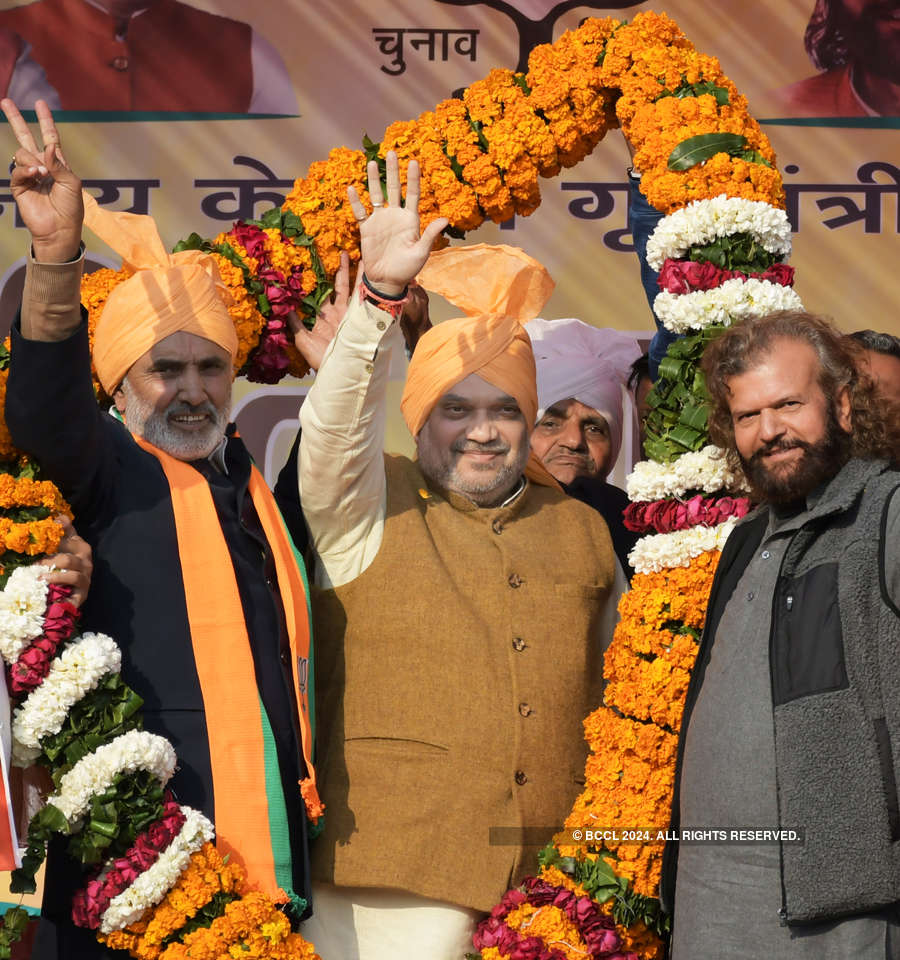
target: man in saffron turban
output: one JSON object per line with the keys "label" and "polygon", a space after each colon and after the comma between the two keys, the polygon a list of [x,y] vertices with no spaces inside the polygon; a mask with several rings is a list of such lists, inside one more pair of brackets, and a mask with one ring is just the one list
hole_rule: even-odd
{"label": "man in saffron turban", "polygon": [[[214,820],[219,850],[243,865],[253,886],[307,913],[306,821],[321,812],[315,788],[306,687],[309,635],[303,578],[274,501],[228,421],[236,337],[211,264],[201,255],[168,255],[150,218],[105,213],[82,194],[79,180],[65,164],[51,113],[42,101],[36,105],[44,144],[39,148],[14,104],[5,99],[2,106],[19,142],[10,188],[32,241],[20,320],[14,328],[5,414],[16,445],[35,457],[73,506],[77,527],[94,549],[94,577],[82,620],[86,628],[111,635],[123,651],[122,677],[143,699],[144,728],[171,740],[180,764],[170,786],[179,800]],[[90,930],[73,927],[71,895],[83,882],[79,866],[50,846],[42,917],[33,956],[83,959],[109,956]],[[93,395],[88,331],[79,293],[83,207],[91,227],[118,251],[132,275],[111,293],[94,333],[94,362],[104,390],[113,397],[117,419],[102,412]]]}
{"label": "man in saffron turban", "polygon": [[[404,207],[396,156],[388,153],[386,194],[374,163],[369,166],[369,193],[377,199],[372,212],[351,192],[352,208],[361,224],[362,278],[302,409],[299,469],[302,502],[316,557],[313,609],[317,635],[317,710],[324,737],[319,758],[320,788],[328,809],[323,833],[312,845],[315,915],[304,930],[324,957],[364,960],[413,956],[456,960],[470,949],[473,927],[511,885],[535,870],[536,851],[561,827],[585,773],[581,718],[600,703],[603,648],[600,623],[613,579],[614,557],[607,527],[599,513],[566,496],[528,449],[538,407],[533,351],[523,323],[537,315],[553,288],[546,270],[518,249],[480,245],[427,253],[446,221],[436,220],[419,236],[417,164],[409,163]],[[403,351],[397,319],[408,283],[417,275],[422,287],[450,298],[467,316],[439,324],[421,336],[411,360],[400,407],[417,446],[417,460],[383,454],[388,378],[392,356]]]}

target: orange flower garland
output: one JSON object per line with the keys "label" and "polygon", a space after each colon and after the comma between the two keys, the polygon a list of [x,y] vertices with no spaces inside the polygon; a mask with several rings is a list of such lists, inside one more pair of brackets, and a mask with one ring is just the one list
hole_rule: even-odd
{"label": "orange flower garland", "polygon": [[163,942],[177,932],[218,894],[242,895],[246,888],[244,871],[237,863],[226,863],[212,843],[207,843],[191,857],[188,867],[160,904],[141,920],[120,931],[97,935],[100,941],[112,949],[128,950],[131,956],[143,960],[155,960],[167,950]]}
{"label": "orange flower garland", "polygon": [[[606,703],[585,720],[585,733],[591,752],[586,764],[586,784],[564,825],[569,829],[638,830],[664,831],[668,828],[677,741],[689,673],[698,650],[695,640],[680,630],[681,626],[699,630],[704,620],[709,591],[720,554],[712,550],[699,556],[689,568],[673,568],[657,573],[635,575],[631,590],[619,601],[620,621],[605,660]],[[656,897],[661,867],[662,843],[620,844],[608,841],[605,848],[615,872],[631,880],[636,893]],[[563,844],[558,848],[563,856],[584,857],[586,848]]]}
{"label": "orange flower garland", "polygon": [[[338,146],[295,182],[281,209],[299,219],[300,241],[267,228],[266,259],[287,277],[293,267],[302,266],[303,287],[315,292],[302,303],[308,319],[328,292],[345,250],[355,268],[360,256],[358,226],[347,201],[346,189],[353,184],[367,211],[371,210],[366,171],[367,158],[383,158],[389,149],[397,152],[403,184],[410,159],[418,159],[421,171],[420,220],[422,228],[439,217],[448,217],[451,237],[477,228],[486,218],[500,223],[515,215],[530,215],[540,203],[539,176],[549,177],[585,158],[610,129],[620,125],[634,147],[637,167],[643,171],[642,188],[653,206],[668,213],[694,200],[721,194],[784,206],[784,190],[769,141],[715,58],[699,54],[668,16],[644,11],[630,23],[595,18],[530,52],[527,73],[496,69],[467,88],[460,99],[445,100],[416,119],[390,124],[379,145],[366,141],[366,152]],[[266,330],[255,297],[231,267],[221,269],[235,302],[229,308],[240,336],[239,369],[249,365],[251,378],[261,372],[252,357]],[[669,169],[672,151],[689,138],[711,133],[733,134],[744,146],[735,153],[719,152],[687,169]],[[95,315],[120,273],[100,271],[85,281],[85,303]],[[276,378],[286,372],[302,375],[306,367],[288,338],[282,341],[288,364],[263,364]],[[234,244],[229,241],[253,277],[258,265]]]}

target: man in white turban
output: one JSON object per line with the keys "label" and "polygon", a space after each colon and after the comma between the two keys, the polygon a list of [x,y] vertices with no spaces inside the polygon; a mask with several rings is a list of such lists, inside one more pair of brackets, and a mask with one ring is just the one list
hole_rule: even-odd
{"label": "man in white turban", "polygon": [[627,555],[636,538],[625,529],[622,518],[627,501],[625,493],[605,481],[621,450],[624,417],[622,395],[632,364],[642,353],[634,335],[613,329],[594,327],[577,319],[544,320],[536,318],[525,325],[532,342],[537,370],[538,413],[531,439],[532,452],[567,492],[597,509],[608,523],[618,559],[628,573]]}

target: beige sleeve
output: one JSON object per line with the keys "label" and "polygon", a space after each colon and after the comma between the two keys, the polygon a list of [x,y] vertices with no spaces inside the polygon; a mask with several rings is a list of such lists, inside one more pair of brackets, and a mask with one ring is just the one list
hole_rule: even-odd
{"label": "beige sleeve", "polygon": [[314,383],[300,410],[301,436],[298,477],[302,508],[316,556],[315,582],[321,587],[336,587],[354,580],[367,568],[376,555],[382,540],[386,500],[383,449],[387,415],[386,398],[392,351],[404,349],[399,325],[390,315],[367,302],[361,304],[356,293],[323,360]]}
{"label": "beige sleeve", "polygon": [[80,284],[84,263],[84,250],[83,245],[77,259],[59,264],[35,261],[30,250],[26,257],[26,275],[22,298],[21,329],[24,337],[31,340],[56,341],[67,339],[81,324]]}

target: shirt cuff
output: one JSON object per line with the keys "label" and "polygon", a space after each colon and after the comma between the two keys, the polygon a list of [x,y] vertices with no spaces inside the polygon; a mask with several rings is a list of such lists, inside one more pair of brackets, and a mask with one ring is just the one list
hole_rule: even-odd
{"label": "shirt cuff", "polygon": [[80,285],[84,262],[85,249],[82,243],[77,259],[60,264],[40,262],[35,260],[30,249],[26,257],[26,280],[23,295],[23,301],[37,302],[43,305],[65,307],[80,301]]}

